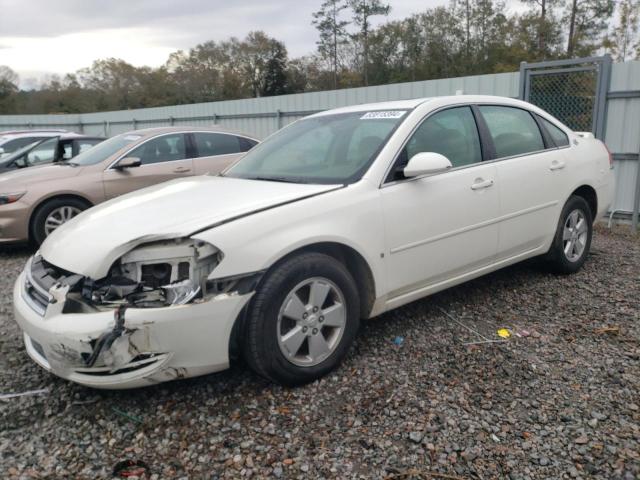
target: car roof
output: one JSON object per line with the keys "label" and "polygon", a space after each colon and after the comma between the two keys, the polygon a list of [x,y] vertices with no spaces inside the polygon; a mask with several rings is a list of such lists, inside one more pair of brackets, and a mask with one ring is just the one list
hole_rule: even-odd
{"label": "car roof", "polygon": [[314,114],[313,116],[321,116],[329,114],[335,114],[380,110],[405,110],[412,109],[423,103],[428,101],[432,98],[428,97],[426,98],[421,98],[404,100],[370,103],[354,105],[328,110]]}
{"label": "car roof", "polygon": [[5,133],[7,132],[0,133],[0,138],[11,139],[21,138],[38,137],[43,137],[41,138],[50,137],[54,137],[59,136],[63,133],[68,133],[66,132],[55,132],[49,131],[45,132],[41,131],[28,131],[30,132],[12,133]]}
{"label": "car roof", "polygon": [[241,136],[246,138],[255,139],[253,136],[238,132],[233,131],[216,125],[217,126],[177,126],[155,127],[133,130],[123,133],[123,135],[138,135],[146,137],[169,133],[194,132],[207,132],[224,133]]}
{"label": "car roof", "polygon": [[60,139],[64,140],[71,139],[99,139],[103,140],[107,138],[106,137],[97,135],[90,135],[80,134],[72,132],[67,132],[69,133],[63,133],[59,135]]}
{"label": "car roof", "polygon": [[0,131],[0,136],[11,135],[23,134],[44,133],[65,133],[69,130],[59,129],[26,129],[24,130],[12,130]]}
{"label": "car roof", "polygon": [[490,95],[470,95],[463,94],[459,95],[454,95],[431,97],[427,97],[404,100],[360,104],[328,110],[314,114],[311,117],[335,114],[372,111],[381,110],[408,110],[413,109],[425,103],[432,103],[440,106],[448,104],[473,103],[492,103],[524,107],[534,111],[540,110],[535,106],[523,101],[509,97]]}

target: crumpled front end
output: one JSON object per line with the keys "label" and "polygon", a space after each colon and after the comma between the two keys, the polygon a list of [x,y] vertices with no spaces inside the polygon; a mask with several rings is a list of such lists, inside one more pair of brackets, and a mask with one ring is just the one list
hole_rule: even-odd
{"label": "crumpled front end", "polygon": [[24,332],[27,353],[41,366],[59,376],[87,386],[102,388],[132,388],[174,379],[196,376],[226,369],[229,364],[229,342],[235,321],[251,296],[259,274],[244,275],[226,279],[216,279],[213,273],[223,254],[205,242],[190,239],[175,239],[155,242],[138,246],[116,261],[105,278],[96,280],[69,272],[48,263],[38,254],[29,260],[14,289],[14,306],[16,319]]}

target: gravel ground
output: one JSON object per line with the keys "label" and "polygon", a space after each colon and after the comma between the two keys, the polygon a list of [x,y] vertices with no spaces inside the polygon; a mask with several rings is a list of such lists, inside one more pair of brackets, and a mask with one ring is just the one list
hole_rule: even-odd
{"label": "gravel ground", "polygon": [[[581,273],[563,278],[545,273],[534,263],[515,266],[397,310],[366,323],[353,350],[341,368],[327,378],[302,388],[286,389],[269,384],[240,365],[219,374],[132,391],[116,392],[96,391],[68,383],[41,370],[27,356],[11,312],[10,287],[28,255],[28,250],[0,251],[0,394],[48,388],[45,394],[0,400],[0,478],[110,478],[115,464],[122,459],[142,459],[150,469],[145,478],[423,478],[427,479],[562,478],[640,479],[640,238],[598,229],[590,258]],[[515,334],[501,343],[474,343],[486,338],[500,340],[495,331],[504,326]]]}

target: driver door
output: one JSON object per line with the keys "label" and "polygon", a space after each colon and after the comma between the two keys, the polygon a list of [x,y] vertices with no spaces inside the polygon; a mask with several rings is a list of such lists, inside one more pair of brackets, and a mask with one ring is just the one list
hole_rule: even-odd
{"label": "driver door", "polygon": [[[492,263],[496,255],[498,243],[499,196],[496,181],[496,166],[492,163],[483,163],[479,134],[471,108],[464,106],[440,111],[429,116],[412,135],[396,161],[396,170],[381,189],[387,244],[387,256],[390,302],[397,300],[400,304],[403,298],[411,299],[436,290],[447,281],[474,271]],[[410,157],[421,152],[437,152],[448,158],[454,168],[443,172],[415,178],[403,179],[402,170]]]}
{"label": "driver door", "polygon": [[106,170],[103,174],[103,179],[106,199],[109,199],[136,190],[170,180],[193,175],[193,160],[188,157],[184,133],[177,133],[155,137],[143,143],[124,156],[139,158],[141,162],[140,166],[128,168],[118,169],[117,164]]}

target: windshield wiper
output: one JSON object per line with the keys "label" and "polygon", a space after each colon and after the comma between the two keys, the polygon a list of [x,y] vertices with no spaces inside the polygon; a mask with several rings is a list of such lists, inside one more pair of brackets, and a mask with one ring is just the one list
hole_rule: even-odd
{"label": "windshield wiper", "polygon": [[310,183],[309,181],[301,177],[291,177],[277,176],[273,177],[263,176],[257,176],[253,177],[246,177],[252,180],[269,181],[285,183],[301,183],[303,184]]}

